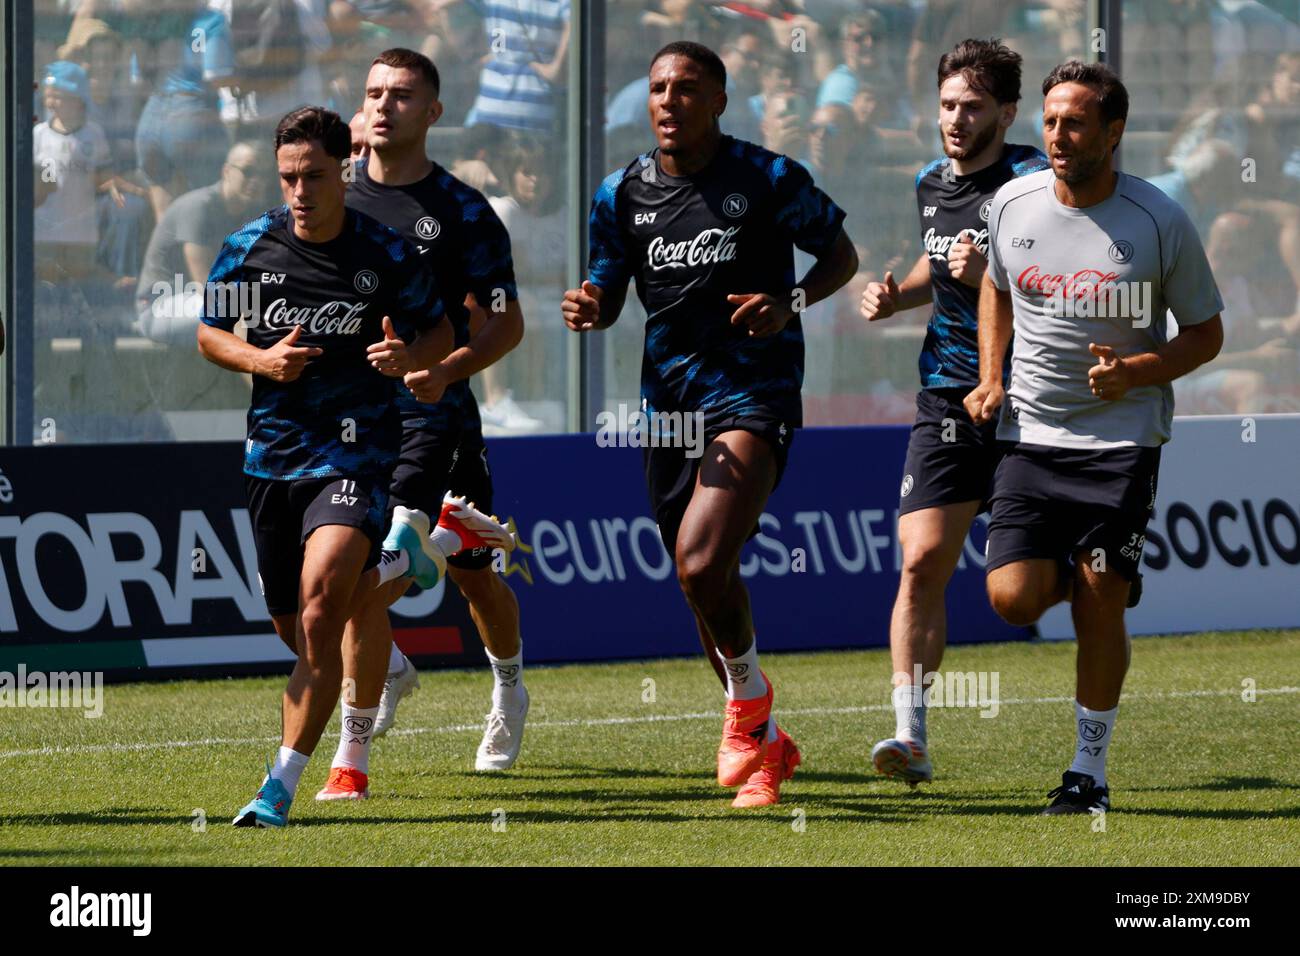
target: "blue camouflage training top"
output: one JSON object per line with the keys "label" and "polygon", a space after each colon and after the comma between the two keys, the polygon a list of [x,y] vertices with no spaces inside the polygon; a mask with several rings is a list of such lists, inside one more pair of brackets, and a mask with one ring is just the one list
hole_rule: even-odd
{"label": "blue camouflage training top", "polygon": [[803,332],[797,314],[776,336],[752,337],[729,321],[738,306],[727,301],[728,294],[767,293],[784,300],[795,285],[794,246],[818,258],[830,250],[846,215],[814,183],[806,168],[789,158],[724,134],[715,156],[705,168],[687,177],[669,176],[660,165],[657,147],[605,178],[595,197],[590,216],[589,280],[604,290],[623,289],[632,277],[647,317],[641,379],[642,404],[646,411],[704,411],[705,423],[756,414],[774,415],[794,426],[802,424]]}
{"label": "blue camouflage training top", "polygon": [[[328,242],[310,243],[295,236],[287,207],[281,205],[227,236],[208,279],[208,290],[227,283],[240,303],[256,302],[249,319],[248,342],[262,349],[275,345],[296,326],[302,330],[296,346],[322,348],[294,382],[283,383],[254,374],[244,471],[251,476],[284,480],[321,477],[387,477],[395,465],[400,447],[401,425],[393,379],[383,376],[368,363],[366,347],[383,339],[382,318],[389,316],[398,335],[408,343],[442,320],[444,309],[431,272],[421,264],[419,254],[400,234],[367,215],[348,209],[341,234]],[[213,307],[214,294],[209,295],[200,320],[209,325],[231,332],[242,309]]]}
{"label": "blue camouflage training top", "polygon": [[[479,306],[489,313],[518,298],[509,234],[483,194],[435,163],[429,175],[414,183],[391,186],[373,182],[365,161],[356,164],[354,182],[348,187],[347,206],[360,210],[397,230],[414,245],[423,266],[432,271],[454,331],[457,349],[469,341],[469,310],[463,305],[467,291],[473,294]],[[398,385],[398,399],[405,427],[436,431],[479,427],[478,408],[467,379],[450,384],[436,405],[420,404],[404,386]]]}
{"label": "blue camouflage training top", "polygon": [[974,243],[984,255],[988,255],[988,211],[994,195],[1005,182],[1049,167],[1045,156],[1036,148],[1006,143],[1000,160],[970,175],[954,176],[948,158],[934,160],[916,176],[916,193],[924,251],[930,258],[933,310],[918,363],[923,389],[975,387],[979,381],[977,326],[978,288],[969,286],[952,276],[947,261],[948,252],[962,230],[974,235]]}

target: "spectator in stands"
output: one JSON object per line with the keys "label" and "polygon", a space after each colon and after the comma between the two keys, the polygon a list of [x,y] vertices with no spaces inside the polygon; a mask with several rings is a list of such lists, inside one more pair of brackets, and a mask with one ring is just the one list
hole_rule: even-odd
{"label": "spectator in stands", "polygon": [[1300,193],[1300,49],[1278,54],[1271,72],[1255,100],[1246,109],[1246,117],[1255,129],[1254,139],[1266,158],[1261,160],[1264,175],[1275,173],[1280,177],[1279,190],[1294,197]]}
{"label": "spectator in stands", "polygon": [[[508,378],[536,379],[562,368],[559,350],[563,343],[563,330],[553,318],[555,312],[542,306],[562,293],[566,264],[566,231],[563,193],[553,167],[554,155],[536,138],[513,137],[496,168],[508,194],[488,200],[511,237],[513,263],[522,307],[530,318],[530,349],[519,350],[483,371],[484,401],[480,410],[484,425],[509,432],[538,431],[545,423],[524,412],[505,383]],[[538,389],[544,395],[559,394],[565,386],[558,378]]]}
{"label": "spectator in stands", "polygon": [[149,338],[162,343],[192,347],[208,274],[224,239],[258,211],[273,166],[261,143],[241,141],[230,148],[217,182],[179,196],[168,207],[150,239],[136,292],[139,331]]}
{"label": "spectator in stands", "polygon": [[788,155],[805,156],[807,141],[807,123],[811,110],[807,99],[797,91],[794,66],[789,56],[775,53],[768,56],[762,79],[762,93],[750,99],[751,107],[760,110],[761,144],[768,149]]}
{"label": "spectator in stands", "polygon": [[443,127],[461,127],[478,94],[479,73],[487,51],[486,38],[479,18],[468,5],[458,4],[448,8],[438,8],[433,5],[426,6],[425,36],[419,50],[438,65],[441,81],[439,99],[445,109],[439,124]]}
{"label": "spectator in stands", "polygon": [[1208,138],[1177,160],[1173,171],[1149,180],[1182,206],[1206,241],[1206,252],[1224,298],[1225,347],[1211,369],[1200,371],[1179,382],[1176,393],[1188,413],[1228,413],[1294,410],[1295,406],[1275,406],[1269,390],[1296,386],[1296,349],[1300,344],[1300,303],[1295,296],[1300,284],[1300,206],[1269,197],[1241,180],[1241,156],[1229,142]]}
{"label": "spectator in stands", "polygon": [[242,138],[271,137],[280,118],[301,106],[325,103],[329,94],[323,64],[330,54],[333,45],[327,21],[326,0],[210,0],[209,6],[225,15],[230,25],[237,85],[221,87],[220,108],[224,123],[237,128]]}
{"label": "spectator in stands", "polygon": [[[563,119],[559,114],[560,92],[564,85],[570,29],[570,0],[495,0],[482,6],[489,53],[480,75],[478,95],[464,125],[488,124],[511,129],[551,133]],[[444,9],[457,0],[433,0]]]}
{"label": "spectator in stands", "polygon": [[99,189],[107,190],[119,204],[123,202],[112,177],[108,141],[99,125],[87,119],[89,80],[83,67],[67,61],[57,61],[46,66],[41,83],[44,107],[49,118],[33,130],[34,194],[35,209],[33,226],[38,276],[49,281],[90,279],[97,271],[95,263],[99,234],[94,202]]}
{"label": "spectator in stands", "polygon": [[228,144],[218,109],[217,88],[230,82],[236,73],[228,19],[221,13],[196,4],[196,15],[185,32],[171,42],[180,48],[179,62],[166,76],[159,91],[149,97],[139,121],[136,139],[138,163],[149,183],[150,195],[156,218],[160,219],[174,197],[217,179]]}
{"label": "spectator in stands", "polygon": [[840,32],[842,62],[832,70],[822,82],[818,91],[816,106],[837,102],[851,107],[860,83],[873,80],[879,89],[888,91],[879,107],[881,114],[877,122],[882,126],[904,130],[911,126],[914,116],[910,103],[900,89],[891,81],[887,62],[877,56],[876,45],[884,42],[883,21],[875,11],[868,10],[863,13],[848,18],[841,23]]}
{"label": "spectator in stands", "polygon": [[96,200],[98,237],[96,262],[116,279],[115,286],[128,297],[134,289],[153,220],[147,188],[137,172],[134,141],[139,104],[127,81],[127,63],[120,37],[106,22],[93,18],[76,18],[73,23],[66,42],[59,50],[60,59],[76,63],[85,70],[89,80],[88,121],[96,124],[104,131],[109,151],[109,165],[121,201],[109,191],[101,191]]}
{"label": "spectator in stands", "polygon": [[[722,44],[719,54],[726,68],[728,105],[721,123],[724,132],[737,138],[757,143],[762,140],[761,115],[750,109],[749,102],[753,96],[761,95],[760,72],[763,39],[756,32],[744,29]],[[645,79],[646,95],[641,104],[642,115],[638,116],[639,125],[644,126],[644,114],[648,97],[648,78]]]}

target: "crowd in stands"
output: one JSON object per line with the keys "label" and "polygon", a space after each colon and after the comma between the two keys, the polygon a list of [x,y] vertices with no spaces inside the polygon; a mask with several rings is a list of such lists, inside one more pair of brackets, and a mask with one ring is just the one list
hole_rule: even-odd
{"label": "crowd in stands", "polygon": [[[558,316],[569,241],[565,210],[590,199],[568,195],[567,89],[577,4],[566,0],[35,0],[33,175],[35,262],[36,421],[52,416],[64,441],[161,440],[192,437],[193,413],[245,407],[236,377],[212,374],[193,351],[196,293],[225,234],[279,200],[269,140],[276,121],[299,104],[321,104],[351,118],[371,59],[388,46],[412,46],[431,56],[440,70],[445,114],[429,139],[430,156],[485,193],[511,233],[528,334],[521,348],[476,385],[487,425],[506,431],[564,430],[568,347]],[[669,40],[690,37],[718,50],[728,69],[728,100],[722,130],[798,159],[846,212],[863,270],[854,282],[804,317],[808,339],[807,422],[820,425],[910,420],[925,309],[869,326],[856,316],[861,287],[888,269],[905,272],[920,248],[913,177],[940,152],[935,123],[935,69],[939,56],[965,36],[1000,37],[1025,56],[1023,98],[1010,141],[1038,144],[1039,83],[1054,64],[1095,47],[1082,0],[608,0],[604,3],[604,165],[611,170],[654,146],[645,107],[649,55]],[[1202,234],[1224,297],[1228,342],[1216,363],[1179,385],[1179,412],[1300,411],[1300,3],[1293,0],[1154,0],[1125,6],[1123,72],[1133,99],[1120,168],[1152,180],[1185,207]],[[641,330],[631,313],[609,333],[609,401],[635,401]]]}

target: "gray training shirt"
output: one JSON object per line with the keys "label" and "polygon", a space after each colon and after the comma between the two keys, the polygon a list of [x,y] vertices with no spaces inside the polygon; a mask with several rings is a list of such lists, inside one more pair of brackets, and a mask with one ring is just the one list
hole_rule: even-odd
{"label": "gray training shirt", "polygon": [[1111,197],[1083,210],[1064,206],[1055,195],[1055,173],[1049,169],[1009,181],[997,191],[990,208],[988,274],[996,288],[1011,291],[1014,321],[1012,373],[998,428],[998,439],[1069,448],[1157,446],[1169,440],[1174,401],[1171,385],[1133,388],[1118,402],[1098,398],[1090,392],[1088,370],[1100,361],[1088,350],[1089,343],[1111,346],[1119,357],[1156,350],[1167,341],[1167,309],[1182,328],[1209,320],[1224,308],[1199,237],[1184,210],[1147,181],[1121,173]]}

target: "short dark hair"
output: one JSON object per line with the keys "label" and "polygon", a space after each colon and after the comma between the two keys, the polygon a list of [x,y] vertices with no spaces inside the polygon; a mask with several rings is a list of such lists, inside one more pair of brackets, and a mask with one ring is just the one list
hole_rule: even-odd
{"label": "short dark hair", "polygon": [[985,40],[969,38],[963,40],[940,58],[937,74],[939,88],[954,75],[960,74],[974,90],[988,93],[1000,104],[1017,103],[1020,98],[1021,72],[1022,57],[996,38]]}
{"label": "short dark hair", "polygon": [[1088,86],[1097,93],[1103,122],[1107,124],[1115,120],[1126,120],[1129,107],[1129,96],[1126,88],[1116,73],[1108,65],[1101,63],[1086,63],[1076,60],[1070,60],[1055,67],[1043,82],[1042,91],[1044,97],[1058,84],[1073,82]]}
{"label": "short dark hair", "polygon": [[678,55],[682,56],[696,63],[725,90],[726,84],[726,69],[722,60],[714,51],[700,43],[689,41],[673,41],[661,48],[653,57],[650,65],[651,69],[662,57]]}
{"label": "short dark hair", "polygon": [[371,66],[382,64],[390,67],[407,69],[419,73],[424,80],[432,86],[435,99],[440,96],[440,76],[435,65],[428,57],[414,50],[399,47],[384,50],[372,61]]}
{"label": "short dark hair", "polygon": [[341,160],[349,158],[351,151],[351,139],[350,128],[337,113],[320,107],[308,106],[296,110],[283,117],[277,125],[274,136],[274,147],[276,151],[283,145],[318,141],[328,156]]}

